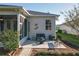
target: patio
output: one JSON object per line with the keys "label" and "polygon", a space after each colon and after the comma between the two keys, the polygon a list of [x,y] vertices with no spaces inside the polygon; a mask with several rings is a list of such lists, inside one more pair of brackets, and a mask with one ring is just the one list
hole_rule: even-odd
{"label": "patio", "polygon": [[31,40],[25,40],[27,41],[23,43],[22,46],[24,48],[66,48],[61,42],[51,41],[48,40],[43,42],[42,44],[39,44],[39,42]]}

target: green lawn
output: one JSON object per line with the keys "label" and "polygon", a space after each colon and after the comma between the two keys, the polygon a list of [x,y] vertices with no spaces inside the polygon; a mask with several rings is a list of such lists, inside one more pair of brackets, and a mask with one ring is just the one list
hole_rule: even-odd
{"label": "green lawn", "polygon": [[72,43],[76,45],[79,45],[79,37],[75,35],[70,34],[58,33],[56,34],[62,37],[62,40],[64,40]]}

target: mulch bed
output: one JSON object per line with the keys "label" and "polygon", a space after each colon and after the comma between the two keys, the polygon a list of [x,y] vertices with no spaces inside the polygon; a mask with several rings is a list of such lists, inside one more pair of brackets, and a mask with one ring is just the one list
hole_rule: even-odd
{"label": "mulch bed", "polygon": [[18,56],[22,50],[22,48],[17,48],[16,51],[10,51],[6,49],[2,48],[0,48],[0,55],[3,56]]}
{"label": "mulch bed", "polygon": [[13,56],[18,56],[22,50],[22,48],[17,48],[16,51],[12,51],[14,52],[9,55]]}

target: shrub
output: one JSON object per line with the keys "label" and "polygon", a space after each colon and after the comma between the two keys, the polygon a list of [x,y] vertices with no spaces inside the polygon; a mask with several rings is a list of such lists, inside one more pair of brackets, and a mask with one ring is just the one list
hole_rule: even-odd
{"label": "shrub", "polygon": [[35,55],[38,56],[47,56],[49,54],[46,52],[39,52]]}
{"label": "shrub", "polygon": [[59,28],[58,33],[62,33],[62,29],[61,31]]}
{"label": "shrub", "polygon": [[6,30],[0,33],[0,42],[2,42],[6,50],[7,49],[11,51],[14,50],[18,47],[18,36],[17,32],[15,32],[11,30]]}
{"label": "shrub", "polygon": [[66,56],[68,54],[64,53],[59,54],[62,56]]}
{"label": "shrub", "polygon": [[67,56],[74,56],[74,54],[72,53],[68,53]]}
{"label": "shrub", "polygon": [[64,56],[74,56],[74,54],[72,53],[62,53],[59,55]]}
{"label": "shrub", "polygon": [[59,53],[61,54],[54,52],[55,53],[45,52],[39,52],[34,55],[39,56],[76,56],[74,55],[79,56],[79,53],[74,54],[72,53]]}
{"label": "shrub", "polygon": [[61,40],[63,38],[59,35],[57,35],[57,38]]}
{"label": "shrub", "polygon": [[74,54],[77,56],[79,56],[79,52]]}
{"label": "shrub", "polygon": [[55,52],[56,53],[52,53],[52,56],[59,56],[59,54]]}

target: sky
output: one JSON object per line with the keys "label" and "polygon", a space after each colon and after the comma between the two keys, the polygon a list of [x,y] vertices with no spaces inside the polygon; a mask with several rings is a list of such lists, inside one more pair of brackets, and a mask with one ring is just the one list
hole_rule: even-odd
{"label": "sky", "polygon": [[56,24],[61,24],[65,22],[64,16],[61,14],[61,12],[73,9],[74,5],[78,5],[75,3],[1,3],[3,4],[0,3],[1,6],[2,4],[5,5],[13,5],[22,6],[27,10],[31,10],[44,12],[48,12],[53,14],[57,14],[60,15],[58,21],[57,19]]}

